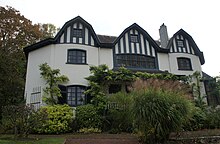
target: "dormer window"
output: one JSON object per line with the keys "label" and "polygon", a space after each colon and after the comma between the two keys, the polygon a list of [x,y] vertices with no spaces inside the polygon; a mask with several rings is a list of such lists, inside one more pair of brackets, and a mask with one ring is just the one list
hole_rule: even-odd
{"label": "dormer window", "polygon": [[184,47],[184,42],[181,40],[177,40],[177,46],[180,47]]}
{"label": "dormer window", "polygon": [[73,29],[73,37],[77,37],[82,38],[82,29]]}
{"label": "dormer window", "polygon": [[138,43],[139,42],[138,39],[138,35],[130,35],[130,41],[134,43]]}

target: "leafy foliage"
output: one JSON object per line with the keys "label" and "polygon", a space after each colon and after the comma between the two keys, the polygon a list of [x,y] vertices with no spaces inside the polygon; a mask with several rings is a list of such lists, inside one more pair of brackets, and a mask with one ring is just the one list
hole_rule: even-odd
{"label": "leafy foliage", "polygon": [[108,105],[106,115],[106,124],[108,124],[109,125],[105,127],[111,130],[109,131],[113,133],[127,132],[131,132],[133,131],[133,127],[132,110],[132,96],[125,93],[120,92],[115,94],[114,94],[109,97],[108,98]]}
{"label": "leafy foliage", "polygon": [[214,108],[211,107],[206,110],[206,119],[205,124],[206,128],[212,129],[216,128],[220,128],[220,107],[218,106]]}
{"label": "leafy foliage", "polygon": [[165,88],[169,86],[167,86],[158,88],[160,81],[156,81],[154,86],[148,87],[150,86],[144,87],[142,84],[142,88],[134,87],[134,91],[131,93],[134,99],[133,100],[134,104],[133,105],[133,111],[135,123],[137,127],[139,133],[143,141],[151,143],[160,142],[164,142],[168,137],[171,132],[180,129],[183,123],[189,116],[191,108],[190,102],[186,98],[183,93],[176,91],[171,91]]}
{"label": "leafy foliage", "polygon": [[[21,15],[19,11],[9,6],[4,7],[0,6],[0,83],[1,87],[0,88],[0,106],[12,105],[20,103],[24,100],[24,88],[26,68],[26,61],[25,56],[23,52],[23,48],[28,45],[35,43],[47,37],[43,35],[49,35],[51,31],[45,31],[45,29],[41,29],[39,24],[34,24],[29,20],[22,15]],[[2,107],[0,107],[0,114],[2,110]]]}
{"label": "leafy foliage", "polygon": [[88,104],[86,105],[78,106],[76,109],[76,121],[78,128],[78,129],[89,128],[96,128],[101,129],[102,125],[102,119],[101,115],[99,115],[98,111],[94,105]]}
{"label": "leafy foliage", "polygon": [[44,78],[46,80],[46,84],[48,84],[48,85],[44,90],[45,93],[44,100],[46,103],[47,104],[52,105],[57,104],[58,100],[57,96],[58,97],[61,97],[60,88],[59,90],[58,84],[60,83],[64,83],[68,81],[69,81],[68,77],[64,76],[65,75],[60,75],[60,70],[58,69],[51,69],[51,67],[46,63],[39,65],[40,69],[41,73],[40,73],[43,79]]}
{"label": "leafy foliage", "polygon": [[14,136],[15,138],[20,137],[27,137],[29,133],[33,130],[33,128],[39,125],[42,121],[46,120],[47,116],[47,113],[44,112],[40,114],[38,112],[34,111],[32,107],[28,105],[22,104],[18,105],[14,105],[6,106],[3,108],[3,111],[2,116],[3,114],[2,122],[2,126],[5,131],[9,130],[13,130]]}
{"label": "leafy foliage", "polygon": [[79,130],[79,133],[85,133],[83,134],[94,133],[101,133],[101,130],[97,128],[83,128]]}
{"label": "leafy foliage", "polygon": [[40,124],[39,126],[35,127],[35,131],[38,133],[51,134],[58,134],[68,132],[71,130],[70,124],[71,125],[73,121],[73,110],[70,106],[66,105],[54,105],[52,106],[46,106],[42,107],[39,109],[39,113],[45,113],[45,111],[48,115],[48,119]]}
{"label": "leafy foliage", "polygon": [[205,95],[202,95],[201,90],[201,84],[202,78],[200,72],[196,71],[197,72],[193,73],[194,74],[189,77],[193,80],[194,78],[195,82],[192,83],[193,93],[194,98],[195,100],[195,104],[196,106],[201,108],[204,109],[205,109],[206,104],[205,101]]}
{"label": "leafy foliage", "polygon": [[59,28],[56,28],[56,26],[50,23],[46,24],[38,24],[40,28],[41,33],[42,33],[44,39],[49,38],[53,38],[55,35],[59,30]]}

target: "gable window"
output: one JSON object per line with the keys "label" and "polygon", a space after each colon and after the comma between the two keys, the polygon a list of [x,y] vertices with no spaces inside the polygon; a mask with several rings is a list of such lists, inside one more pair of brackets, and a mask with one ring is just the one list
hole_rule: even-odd
{"label": "gable window", "polygon": [[179,52],[186,52],[186,47],[183,40],[177,40],[177,46],[179,50]]}
{"label": "gable window", "polygon": [[84,105],[86,101],[86,97],[84,93],[85,89],[85,87],[83,86],[71,86],[67,87],[67,104],[71,106],[75,106]]}
{"label": "gable window", "polygon": [[181,40],[177,40],[177,46],[180,47],[184,47],[184,42]]}
{"label": "gable window", "polygon": [[82,38],[82,29],[75,29],[74,27],[73,32],[73,37],[78,37]]}
{"label": "gable window", "polygon": [[130,35],[130,41],[134,43],[138,43],[138,35]]}
{"label": "gable window", "polygon": [[152,57],[143,55],[127,54],[120,54],[116,55],[116,66],[121,67],[121,66],[133,68],[143,68],[152,69],[156,69],[156,64],[155,57]]}
{"label": "gable window", "polygon": [[82,50],[74,49],[70,49],[69,51],[68,49],[67,63],[74,64],[86,64],[86,51]]}
{"label": "gable window", "polygon": [[192,70],[191,60],[188,58],[180,57],[182,58],[177,58],[178,68],[180,70]]}

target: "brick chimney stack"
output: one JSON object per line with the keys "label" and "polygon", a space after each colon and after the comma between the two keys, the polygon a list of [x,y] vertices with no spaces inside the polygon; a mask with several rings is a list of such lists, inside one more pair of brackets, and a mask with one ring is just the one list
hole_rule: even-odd
{"label": "brick chimney stack", "polygon": [[162,48],[166,48],[168,43],[169,37],[168,39],[168,34],[166,25],[164,25],[164,22],[160,27],[159,32],[160,36],[160,40],[161,46]]}

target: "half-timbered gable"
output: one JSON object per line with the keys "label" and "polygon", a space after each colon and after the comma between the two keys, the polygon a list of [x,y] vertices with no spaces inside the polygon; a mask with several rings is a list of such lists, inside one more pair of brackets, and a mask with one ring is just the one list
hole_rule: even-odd
{"label": "half-timbered gable", "polygon": [[114,62],[114,67],[119,67],[123,66],[128,68],[141,69],[158,69],[158,66],[157,53],[160,49],[158,45],[156,43],[145,30],[135,23],[134,23],[123,31],[120,36],[116,39],[113,50]]}
{"label": "half-timbered gable", "polygon": [[199,49],[192,37],[186,32],[182,29],[181,29],[177,32],[176,32],[170,40],[168,45],[168,49],[171,50],[168,52],[173,53],[183,53],[195,55],[199,57],[201,65],[202,64],[204,64],[204,58],[203,54]]}
{"label": "half-timbered gable", "polygon": [[99,45],[99,42],[97,36],[94,31],[91,25],[79,16],[65,23],[64,25],[59,32],[55,38],[56,42],[57,43],[61,44],[65,43],[83,44],[84,45],[95,46]]}

